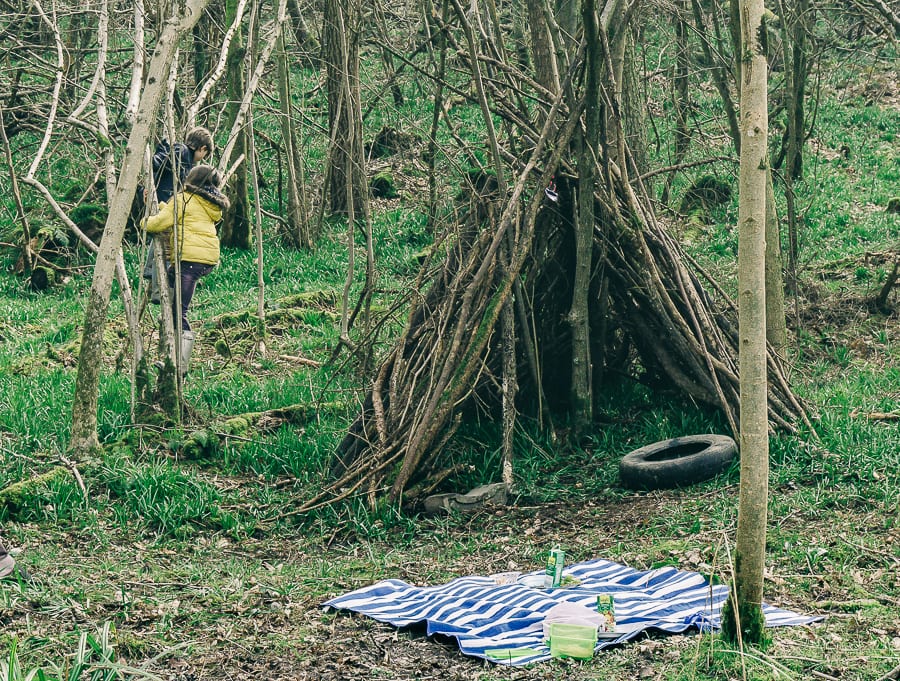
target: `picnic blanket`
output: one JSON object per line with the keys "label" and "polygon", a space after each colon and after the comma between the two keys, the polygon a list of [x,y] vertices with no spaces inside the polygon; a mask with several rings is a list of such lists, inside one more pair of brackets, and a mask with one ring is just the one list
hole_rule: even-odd
{"label": "picnic blanket", "polygon": [[[329,600],[321,607],[356,612],[397,627],[404,627],[425,623],[427,636],[442,635],[455,638],[462,653],[503,664],[521,665],[550,659],[550,649],[543,638],[542,621],[547,610],[561,602],[572,602],[594,608],[597,594],[610,592],[615,598],[616,636],[598,641],[595,651],[626,641],[649,629],[678,634],[689,629],[709,631],[720,627],[720,612],[729,592],[728,585],[712,584],[703,574],[666,567],[644,571],[601,559],[566,566],[563,573],[580,581],[571,588],[537,589],[518,584],[499,585],[490,576],[470,576],[458,578],[439,586],[417,587],[400,580],[388,579]],[[763,603],[767,627],[808,624],[822,618],[802,615]]]}

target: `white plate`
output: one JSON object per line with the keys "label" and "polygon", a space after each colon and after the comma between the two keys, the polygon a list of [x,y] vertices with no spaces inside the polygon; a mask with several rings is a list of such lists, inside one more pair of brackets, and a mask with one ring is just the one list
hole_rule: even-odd
{"label": "white plate", "polygon": [[597,638],[598,636],[598,640],[607,639],[605,640],[613,639],[617,639],[625,633],[621,631],[598,631]]}
{"label": "white plate", "polygon": [[545,588],[545,576],[540,574],[524,575],[517,580],[517,583],[528,587],[540,589]]}

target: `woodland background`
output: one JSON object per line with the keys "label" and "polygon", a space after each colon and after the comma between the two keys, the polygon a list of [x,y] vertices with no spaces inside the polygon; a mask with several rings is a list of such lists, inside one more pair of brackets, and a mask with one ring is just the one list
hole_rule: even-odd
{"label": "woodland background", "polygon": [[[728,579],[737,510],[738,470],[685,490],[630,493],[617,484],[617,460],[629,450],[660,439],[702,432],[733,433],[735,402],[700,389],[702,371],[679,380],[670,370],[689,356],[690,334],[670,334],[654,307],[629,294],[654,262],[664,274],[686,271],[708,297],[697,306],[726,329],[736,288],[737,159],[732,120],[737,99],[731,17],[724,4],[690,1],[517,3],[193,2],[194,14],[166,3],[52,2],[0,3],[0,114],[2,118],[0,329],[0,529],[36,581],[0,583],[0,666],[6,678],[229,678],[266,674],[279,678],[358,679],[703,678],[896,679],[900,673],[898,482],[900,387],[897,313],[900,92],[897,79],[898,6],[881,0],[774,2],[767,30],[771,167],[783,256],[785,345],[774,405],[793,394],[803,410],[773,408],[765,600],[827,619],[812,627],[774,631],[767,647],[738,651],[715,636],[650,637],[581,663],[557,661],[525,670],[487,666],[417,634],[318,610],[327,597],[388,576],[431,584],[464,574],[538,569],[550,545],[561,545],[573,561],[602,556],[640,568],[671,564]],[[146,146],[196,124],[212,129],[235,208],[222,224],[223,264],[202,283],[191,313],[200,338],[184,384],[162,385],[154,368],[160,331],[139,273],[146,247],[130,213]],[[414,382],[450,351],[429,343],[465,317],[449,283],[480,258],[499,224],[514,233],[483,279],[457,289],[479,295],[488,313],[501,281],[524,282],[490,325],[484,345],[446,365],[471,377],[440,417],[408,421],[396,394],[422,407],[439,384]],[[428,491],[462,490],[506,476],[516,483],[511,506],[470,515],[422,516],[419,503]],[[371,409],[379,382],[394,398],[388,438],[372,430],[353,476],[342,480],[349,433]],[[572,304],[584,290],[591,379],[578,381]],[[583,131],[607,161],[595,165],[566,114],[581,107],[598,115]],[[87,355],[95,357],[96,404],[78,404],[76,378]],[[427,339],[407,375],[392,356],[411,337]],[[119,245],[94,253],[109,229],[121,230],[120,280],[112,283]],[[725,377],[734,373],[728,341],[710,351]],[[591,44],[582,19],[585,6],[605,19]],[[109,267],[105,294],[92,289],[95,261]],[[502,387],[513,375],[519,396],[504,404]],[[594,202],[577,203],[587,176]],[[542,370],[530,369],[529,334]],[[414,460],[400,443],[422,441]],[[519,277],[503,275],[521,253]],[[100,325],[94,303],[109,295]],[[560,204],[541,198],[555,185]],[[99,335],[83,349],[86,326]]]}

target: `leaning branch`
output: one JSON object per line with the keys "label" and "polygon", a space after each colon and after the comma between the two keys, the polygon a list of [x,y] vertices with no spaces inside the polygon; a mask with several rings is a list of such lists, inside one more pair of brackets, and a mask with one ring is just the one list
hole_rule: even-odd
{"label": "leaning branch", "polygon": [[56,50],[57,62],[55,80],[51,98],[51,106],[47,118],[47,123],[41,143],[30,167],[26,175],[26,179],[34,176],[50,141],[58,107],[64,67],[64,50],[59,28],[55,20],[51,21],[44,11],[39,0],[30,0],[37,10],[42,20],[53,33]]}
{"label": "leaning branch", "polygon": [[247,0],[239,0],[234,20],[227,30],[223,39],[218,61],[210,76],[204,83],[194,102],[189,107],[186,114],[187,128],[193,127],[200,109],[204,105],[212,90],[221,78],[225,71],[227,63],[227,56],[234,36],[242,21],[247,2]]}

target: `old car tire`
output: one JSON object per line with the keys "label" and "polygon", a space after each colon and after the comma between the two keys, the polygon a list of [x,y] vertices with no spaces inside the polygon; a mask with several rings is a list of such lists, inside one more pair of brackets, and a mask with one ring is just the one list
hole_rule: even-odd
{"label": "old car tire", "polygon": [[737,453],[736,442],[728,436],[713,434],[700,434],[669,439],[639,448],[625,455],[620,462],[619,471],[621,481],[624,486],[631,489],[662,489],[689,485],[711,478],[727,469]]}

